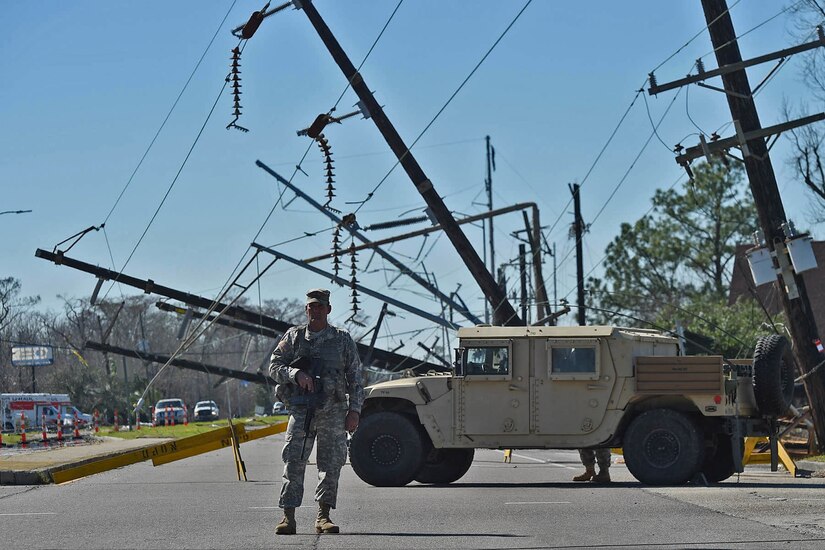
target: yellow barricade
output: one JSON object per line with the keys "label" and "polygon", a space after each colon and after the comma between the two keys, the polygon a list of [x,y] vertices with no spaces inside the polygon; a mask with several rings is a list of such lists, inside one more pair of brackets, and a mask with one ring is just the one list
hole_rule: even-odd
{"label": "yellow barricade", "polygon": [[[768,437],[746,437],[745,441],[743,459],[743,464],[758,464],[770,463],[770,453],[753,453],[758,444],[764,444],[769,442]],[[779,461],[792,476],[796,477],[797,473],[797,468],[795,463],[785,448],[781,441],[777,441],[777,448]]]}
{"label": "yellow barricade", "polygon": [[[223,437],[194,446],[184,448],[180,448],[176,451],[162,454],[152,457],[153,466],[157,466],[173,462],[200,454],[232,446],[232,439],[227,427],[227,434]],[[287,422],[281,422],[264,428],[247,431],[240,425],[235,425],[236,435],[239,444],[282,432],[286,430]]]}
{"label": "yellow barricade", "polygon": [[[158,465],[232,445],[231,429],[229,426],[211,431],[116,455],[97,459],[81,465],[51,472],[51,476],[55,484],[60,484],[91,475],[152,459],[154,464]],[[267,427],[247,432],[241,424],[234,427],[239,444],[285,431],[287,422],[280,422]],[[178,457],[170,460],[160,461],[164,457]]]}

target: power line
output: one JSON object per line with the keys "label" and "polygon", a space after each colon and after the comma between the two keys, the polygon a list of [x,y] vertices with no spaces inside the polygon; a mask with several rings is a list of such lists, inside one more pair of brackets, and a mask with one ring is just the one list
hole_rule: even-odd
{"label": "power line", "polygon": [[654,72],[677,55],[698,37],[704,34],[707,29],[732,9],[742,1],[738,0],[718,17],[695,34],[684,44],[654,68],[651,72]]}
{"label": "power line", "polygon": [[[119,271],[124,271],[127,266],[148,232],[179,178],[202,134],[213,113],[228,82],[226,80],[221,88],[208,114],[187,153],[177,172],[149,221],[146,227]],[[118,281],[115,280],[104,295],[103,299],[105,299],[111,289]]]}
{"label": "power line", "polygon": [[234,0],[222,20],[196,64],[167,114],[135,168],[114,203],[104,220],[103,225],[107,222],[117,206],[160,134],[187,88],[217,36],[235,5],[238,0]]}
{"label": "power line", "polygon": [[[609,136],[607,140],[588,169],[584,177],[580,183],[580,189],[585,183],[597,165],[607,148],[613,140],[619,130],[636,102],[639,96],[644,93],[644,85],[647,81],[647,78],[642,85],[637,91],[632,100]],[[566,210],[572,202],[572,198],[570,198],[563,208],[556,220],[547,231],[546,235],[550,234],[562,218]]]}

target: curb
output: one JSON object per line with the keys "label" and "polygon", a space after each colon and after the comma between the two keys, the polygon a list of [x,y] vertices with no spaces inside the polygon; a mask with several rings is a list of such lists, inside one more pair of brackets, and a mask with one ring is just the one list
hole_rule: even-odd
{"label": "curb", "polygon": [[54,484],[52,473],[80,466],[103,459],[115,457],[157,445],[157,441],[123,449],[106,451],[98,453],[91,453],[87,456],[76,460],[64,462],[53,466],[48,466],[26,470],[4,470],[0,469],[0,485],[35,485]]}

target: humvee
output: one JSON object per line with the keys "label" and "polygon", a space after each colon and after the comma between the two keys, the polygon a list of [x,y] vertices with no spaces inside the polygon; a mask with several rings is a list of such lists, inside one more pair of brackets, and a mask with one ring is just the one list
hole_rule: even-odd
{"label": "humvee", "polygon": [[729,361],[720,356],[679,356],[678,339],[653,330],[607,326],[557,327],[514,327],[478,326],[459,329],[453,372],[403,378],[368,386],[359,426],[350,442],[350,461],[355,472],[363,481],[376,486],[403,486],[414,480],[422,483],[447,484],[462,478],[473,461],[474,449],[537,449],[622,448],[627,468],[642,483],[654,485],[684,484],[702,473],[708,482],[719,482],[742,470],[743,437],[753,435],[776,436],[776,417],[788,409],[793,391],[793,366],[786,338],[774,334],[758,340],[752,360]]}

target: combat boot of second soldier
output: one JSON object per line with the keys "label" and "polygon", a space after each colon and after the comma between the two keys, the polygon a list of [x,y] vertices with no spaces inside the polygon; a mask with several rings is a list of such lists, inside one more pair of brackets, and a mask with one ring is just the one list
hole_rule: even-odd
{"label": "combat boot of second soldier", "polygon": [[595,469],[589,466],[584,473],[574,477],[572,481],[580,482],[589,481],[593,479],[596,475]]}
{"label": "combat boot of second soldier", "polygon": [[339,533],[339,527],[335,524],[334,524],[330,518],[330,505],[322,502],[318,502],[319,507],[318,514],[315,524],[316,533],[321,534]]}
{"label": "combat boot of second soldier", "polygon": [[280,523],[276,526],[275,533],[279,535],[289,535],[296,534],[297,530],[297,526],[295,518],[295,508],[284,508],[284,516]]}
{"label": "combat boot of second soldier", "polygon": [[604,468],[605,469],[600,469],[599,473],[592,477],[592,482],[597,483],[610,483],[611,481],[610,475],[608,469]]}

